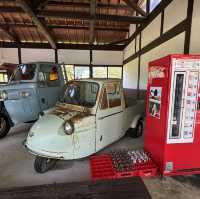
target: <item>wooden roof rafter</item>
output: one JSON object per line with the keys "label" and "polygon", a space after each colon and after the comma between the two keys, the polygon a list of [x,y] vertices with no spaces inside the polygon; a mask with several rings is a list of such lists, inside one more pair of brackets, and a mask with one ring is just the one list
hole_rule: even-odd
{"label": "wooden roof rafter", "polygon": [[39,19],[31,8],[28,4],[26,0],[16,0],[16,2],[27,15],[29,15],[33,22],[43,34],[46,38],[47,40],[50,44],[53,49],[54,49],[58,48],[56,46],[56,42],[52,36],[49,32],[47,28]]}
{"label": "wooden roof rafter", "polygon": [[[42,11],[38,11],[38,12],[37,16],[42,17],[46,17],[63,18],[68,18],[86,20],[91,20],[92,18],[90,15],[90,13],[84,12],[80,12],[76,11],[72,12],[73,11],[67,11],[69,12],[63,11],[44,10]],[[96,20],[115,21],[119,22],[123,22],[133,24],[138,24],[145,23],[145,21],[146,17],[136,16],[124,16],[116,15],[100,14],[96,14],[95,19]]]}
{"label": "wooden roof rafter", "polygon": [[[89,27],[85,25],[73,25],[51,24],[46,24],[46,26],[50,29],[70,29],[85,30],[89,30]],[[34,24],[30,23],[1,23],[0,21],[0,28],[11,27],[16,28],[14,27],[27,28],[34,28],[38,27]],[[107,27],[103,26],[94,26],[95,30],[106,31],[123,32],[129,32],[129,29],[124,27],[120,27],[108,26]]]}
{"label": "wooden roof rafter", "polygon": [[[90,13],[77,11],[67,11],[69,12],[63,11],[45,10],[37,10],[37,14],[33,14],[38,18],[43,17],[65,18],[77,19],[86,20],[90,20],[91,18]],[[95,20],[99,20],[112,21],[129,23],[132,24],[140,24],[145,23],[146,19],[146,17],[138,16],[122,16],[118,15],[102,14],[96,14]],[[19,7],[10,7],[0,6],[0,12],[3,13],[24,13],[24,11]],[[22,0],[16,0],[19,1],[24,1]]]}
{"label": "wooden roof rafter", "polygon": [[[104,49],[110,48],[118,49],[127,44],[128,40],[127,35],[129,31],[129,24],[145,24],[148,19],[148,16],[141,16],[143,15],[136,16],[136,11],[121,0],[62,0],[5,0],[5,3],[0,4],[0,28],[5,28],[9,27],[9,29],[14,31],[21,40],[20,46],[22,47],[29,46],[35,42],[40,44],[38,47],[63,48],[74,48],[76,45],[68,45],[69,43],[74,44],[78,44],[76,47],[93,49],[94,43],[97,48]],[[10,42],[13,44],[5,44],[5,46],[16,46],[16,40],[12,39],[8,40],[5,34],[0,34],[0,42]],[[140,5],[139,0],[133,0],[136,4]],[[26,4],[25,8],[20,4],[25,4]],[[6,16],[5,20],[2,18]],[[35,43],[34,46],[38,46]]]}
{"label": "wooden roof rafter", "polygon": [[9,26],[5,25],[6,26],[1,27],[3,26],[0,26],[0,30],[3,31],[6,36],[12,41],[17,42],[15,43],[20,43],[20,40],[16,34],[11,30]]}

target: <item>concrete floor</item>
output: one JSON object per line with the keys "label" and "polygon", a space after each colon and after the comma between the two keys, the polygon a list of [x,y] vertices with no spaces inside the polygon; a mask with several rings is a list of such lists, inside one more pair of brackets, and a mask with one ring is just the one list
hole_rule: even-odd
{"label": "concrete floor", "polygon": [[[25,150],[22,145],[22,141],[24,140],[31,125],[22,125],[12,129],[8,136],[2,140],[0,140],[0,188],[4,188],[22,186],[26,186],[44,184],[48,184],[62,182],[67,182],[86,181],[90,180],[90,176],[89,163],[88,158],[82,160],[68,161],[59,161],[53,169],[48,172],[44,174],[38,174],[35,172],[33,167],[34,157]],[[174,199],[200,199],[200,176],[189,176],[187,177],[178,177],[174,178],[168,177],[162,179],[158,177],[150,179],[145,179],[144,181],[153,199],[163,199],[167,198]],[[132,139],[128,137],[124,137],[124,138],[100,152],[101,153],[107,152],[116,149],[126,148],[135,149],[142,148],[143,144],[143,138],[136,139]]]}

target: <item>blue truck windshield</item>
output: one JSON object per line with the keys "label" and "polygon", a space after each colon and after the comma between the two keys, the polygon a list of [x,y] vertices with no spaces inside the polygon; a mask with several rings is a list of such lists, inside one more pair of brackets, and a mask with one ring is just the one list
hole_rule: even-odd
{"label": "blue truck windshield", "polygon": [[65,91],[64,100],[65,103],[70,104],[87,107],[87,108],[91,108],[96,105],[96,100],[99,88],[99,86],[97,83],[82,81],[73,81],[67,85],[67,87]]}
{"label": "blue truck windshield", "polygon": [[17,69],[16,69],[11,77],[10,81],[16,81],[27,80],[31,80],[33,79],[35,75],[36,65],[34,64],[22,64],[18,66]]}

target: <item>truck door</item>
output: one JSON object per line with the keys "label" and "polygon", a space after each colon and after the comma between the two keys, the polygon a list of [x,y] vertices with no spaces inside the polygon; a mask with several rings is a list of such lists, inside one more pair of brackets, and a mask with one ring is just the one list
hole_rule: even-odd
{"label": "truck door", "polygon": [[45,73],[42,66],[41,68],[40,66],[38,74],[38,96],[40,107],[41,107],[41,111],[47,109],[48,109],[48,100],[47,85]]}
{"label": "truck door", "polygon": [[121,94],[121,87],[119,82],[113,82],[109,83],[105,83],[101,91],[99,107],[98,107],[96,119],[97,119],[96,124],[97,122],[96,139],[96,151],[97,151],[112,143],[120,138],[122,134],[123,108],[122,109]]}
{"label": "truck door", "polygon": [[38,75],[38,90],[40,102],[41,109],[44,110],[53,107],[58,100],[61,94],[61,90],[63,86],[61,85],[62,81],[61,80],[62,77],[57,65],[51,64],[41,64],[40,67]]}

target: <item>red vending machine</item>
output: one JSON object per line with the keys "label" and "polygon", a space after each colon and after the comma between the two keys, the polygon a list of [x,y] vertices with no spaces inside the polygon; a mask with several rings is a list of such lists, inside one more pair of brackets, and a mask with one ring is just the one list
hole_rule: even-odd
{"label": "red vending machine", "polygon": [[145,142],[144,146],[145,150],[151,154],[152,158],[157,165],[162,175],[179,175],[200,173],[200,56],[184,55],[171,55],[149,63],[148,74],[147,99],[145,136]]}

